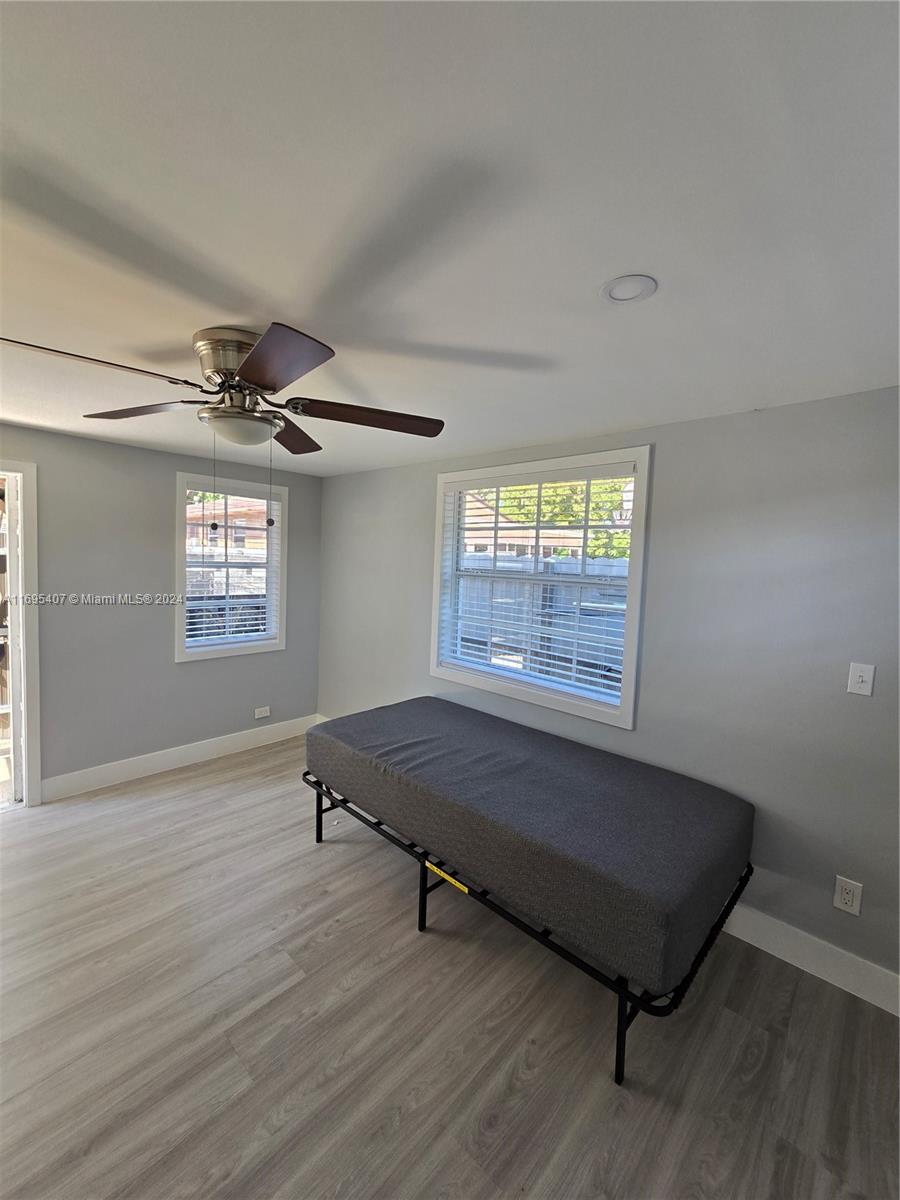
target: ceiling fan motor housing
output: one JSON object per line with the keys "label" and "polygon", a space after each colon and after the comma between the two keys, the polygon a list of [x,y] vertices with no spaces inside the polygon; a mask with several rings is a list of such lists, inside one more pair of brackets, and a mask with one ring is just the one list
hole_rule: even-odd
{"label": "ceiling fan motor housing", "polygon": [[226,327],[212,327],[198,330],[193,336],[193,348],[199,359],[202,373],[206,382],[216,388],[234,378],[241,363],[259,339],[259,334],[245,329]]}

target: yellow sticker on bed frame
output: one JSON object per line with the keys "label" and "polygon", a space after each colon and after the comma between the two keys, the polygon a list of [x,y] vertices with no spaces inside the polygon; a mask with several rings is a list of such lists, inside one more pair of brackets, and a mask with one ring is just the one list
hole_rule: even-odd
{"label": "yellow sticker on bed frame", "polygon": [[469,890],[465,885],[449,874],[444,871],[434,864],[426,860],[425,864],[427,868],[464,893],[468,894]]}

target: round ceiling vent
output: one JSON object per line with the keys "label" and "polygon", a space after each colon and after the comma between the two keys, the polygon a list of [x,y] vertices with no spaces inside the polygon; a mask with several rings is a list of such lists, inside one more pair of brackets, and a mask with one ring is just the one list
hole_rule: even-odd
{"label": "round ceiling vent", "polygon": [[630,274],[614,278],[602,286],[601,293],[607,299],[615,303],[623,303],[639,301],[646,299],[653,295],[658,289],[658,282],[654,277],[644,274]]}

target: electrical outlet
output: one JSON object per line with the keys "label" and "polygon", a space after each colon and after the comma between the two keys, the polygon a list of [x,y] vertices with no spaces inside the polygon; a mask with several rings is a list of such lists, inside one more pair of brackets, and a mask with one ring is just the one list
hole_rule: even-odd
{"label": "electrical outlet", "polygon": [[257,719],[267,718],[271,715],[270,706],[263,706],[254,708],[254,718]]}
{"label": "electrical outlet", "polygon": [[835,886],[833,900],[834,906],[842,911],[858,916],[860,915],[861,903],[863,888],[862,884],[840,876],[835,876]]}

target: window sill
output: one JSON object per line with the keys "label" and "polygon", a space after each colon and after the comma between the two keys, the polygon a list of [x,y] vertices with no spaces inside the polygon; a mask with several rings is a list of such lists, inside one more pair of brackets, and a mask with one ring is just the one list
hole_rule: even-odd
{"label": "window sill", "polygon": [[433,664],[431,668],[432,676],[488,691],[603,723],[630,730],[634,728],[633,709],[624,702],[619,705],[607,704],[602,701],[515,681],[502,675],[446,664]]}
{"label": "window sill", "polygon": [[229,657],[249,654],[284,650],[285,643],[283,638],[241,643],[224,643],[216,645],[205,645],[190,649],[182,647],[176,647],[175,662],[187,662],[204,660],[214,658]]}

